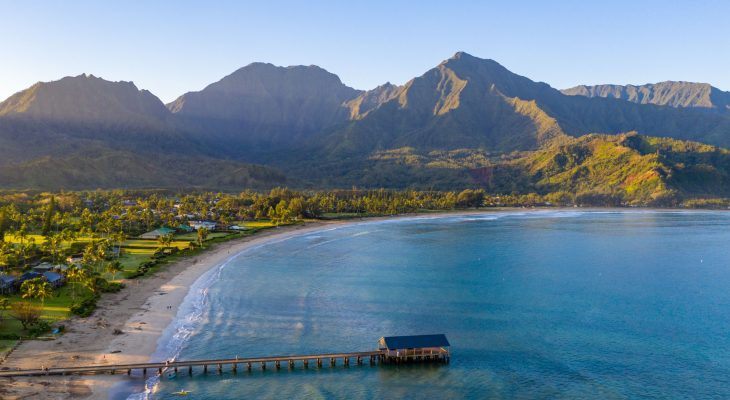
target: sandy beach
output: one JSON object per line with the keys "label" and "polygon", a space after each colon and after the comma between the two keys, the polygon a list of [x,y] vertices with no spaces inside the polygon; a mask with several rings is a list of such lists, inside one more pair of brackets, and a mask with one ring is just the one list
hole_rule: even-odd
{"label": "sandy beach", "polygon": [[[160,336],[176,315],[180,304],[188,292],[190,286],[204,273],[234,255],[248,248],[317,230],[324,226],[347,223],[343,222],[323,222],[319,221],[267,230],[253,236],[218,244],[214,248],[193,257],[187,258],[165,267],[150,277],[126,282],[127,287],[118,293],[104,295],[93,315],[87,318],[74,317],[65,323],[66,333],[58,339],[50,341],[26,341],[20,344],[0,366],[0,368],[17,368],[60,367],[77,365],[135,363],[147,361],[156,350]],[[89,376],[0,379],[0,399],[107,399],[111,387],[127,377],[106,375]]]}

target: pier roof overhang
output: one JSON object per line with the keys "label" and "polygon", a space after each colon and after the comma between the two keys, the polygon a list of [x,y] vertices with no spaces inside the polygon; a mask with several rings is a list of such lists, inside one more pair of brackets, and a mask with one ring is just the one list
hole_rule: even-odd
{"label": "pier roof overhang", "polygon": [[441,347],[446,347],[450,346],[449,342],[444,334],[436,334],[432,335],[397,336],[383,337],[380,341],[387,349],[407,349],[418,348]]}

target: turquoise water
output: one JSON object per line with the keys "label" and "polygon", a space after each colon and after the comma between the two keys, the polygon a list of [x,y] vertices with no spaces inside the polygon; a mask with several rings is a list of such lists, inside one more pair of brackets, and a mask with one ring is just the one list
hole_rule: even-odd
{"label": "turquoise water", "polygon": [[182,359],[369,350],[381,335],[446,333],[453,347],[450,365],[393,367],[303,368],[202,375],[160,380],[151,399],[179,398],[170,393],[186,388],[197,399],[286,398],[423,398],[657,398],[730,398],[730,214],[722,212],[607,211],[600,212],[540,211],[367,222],[300,236],[248,250],[198,281],[180,312],[181,319],[155,357],[162,358],[175,353]]}

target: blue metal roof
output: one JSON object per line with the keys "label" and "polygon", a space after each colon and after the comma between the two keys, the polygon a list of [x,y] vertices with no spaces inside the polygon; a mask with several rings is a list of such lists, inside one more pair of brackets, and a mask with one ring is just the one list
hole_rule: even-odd
{"label": "blue metal roof", "polygon": [[55,282],[60,280],[63,278],[62,275],[59,274],[54,272],[44,272],[43,274],[49,283],[50,282]]}
{"label": "blue metal roof", "polygon": [[444,334],[435,334],[431,335],[400,336],[384,337],[381,340],[384,341],[385,347],[389,349],[406,349],[417,348],[440,347],[446,347],[450,346],[449,342]]}
{"label": "blue metal roof", "polygon": [[23,282],[27,280],[38,278],[43,276],[41,274],[37,272],[27,272],[23,274],[22,274],[18,280],[22,282]]}
{"label": "blue metal roof", "polygon": [[0,282],[9,283],[11,283],[17,280],[17,278],[13,276],[9,275],[0,275]]}

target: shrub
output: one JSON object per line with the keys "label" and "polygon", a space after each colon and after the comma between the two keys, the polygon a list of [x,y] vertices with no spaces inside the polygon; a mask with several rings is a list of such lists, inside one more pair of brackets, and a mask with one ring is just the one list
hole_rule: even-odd
{"label": "shrub", "polygon": [[30,336],[35,337],[39,336],[50,331],[51,327],[50,323],[46,322],[48,321],[39,320],[33,327],[28,330]]}
{"label": "shrub", "polygon": [[42,310],[38,305],[25,301],[17,302],[11,305],[10,315],[19,321],[23,327],[24,330],[27,330],[31,327],[39,322]]}
{"label": "shrub", "polygon": [[111,282],[104,280],[104,283],[99,286],[100,291],[106,293],[115,293],[119,292],[123,287],[124,289],[124,284],[119,282]]}
{"label": "shrub", "polygon": [[81,302],[72,304],[69,310],[75,315],[83,317],[87,317],[91,315],[95,309],[99,296],[95,294],[95,296],[88,297],[82,300]]}

